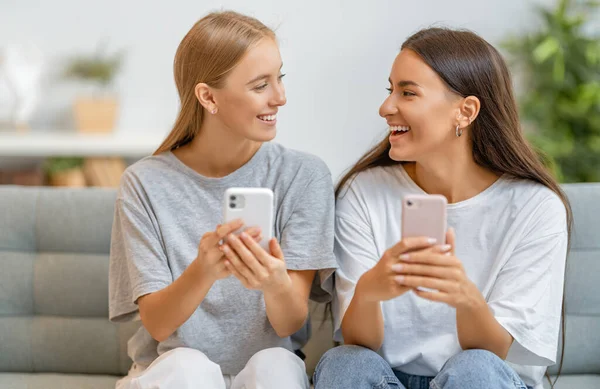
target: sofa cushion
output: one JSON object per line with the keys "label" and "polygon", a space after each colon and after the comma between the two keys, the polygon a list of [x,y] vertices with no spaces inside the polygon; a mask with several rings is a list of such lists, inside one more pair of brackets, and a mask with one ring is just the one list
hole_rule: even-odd
{"label": "sofa cushion", "polygon": [[43,373],[26,374],[18,373],[0,373],[0,388],[13,389],[46,389],[50,388],[73,389],[114,389],[116,382],[120,378],[116,376],[98,375],[78,375]]}
{"label": "sofa cushion", "polygon": [[[600,388],[600,375],[594,375],[569,375],[559,377],[559,378],[554,387],[554,389],[595,389]],[[550,389],[550,385],[546,379],[544,379],[544,389]],[[554,382],[555,377],[551,378]]]}

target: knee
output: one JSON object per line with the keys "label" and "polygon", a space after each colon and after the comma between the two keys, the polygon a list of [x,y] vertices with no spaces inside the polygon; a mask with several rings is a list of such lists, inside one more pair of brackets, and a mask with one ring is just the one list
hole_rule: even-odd
{"label": "knee", "polygon": [[450,358],[447,363],[448,367],[456,368],[460,368],[460,370],[473,371],[475,370],[484,371],[494,370],[504,365],[504,361],[495,354],[489,351],[480,349],[472,349],[470,350],[465,350]]}
{"label": "knee", "polygon": [[439,374],[438,379],[451,380],[449,381],[463,382],[477,380],[483,377],[487,377],[496,376],[498,371],[503,370],[506,366],[504,361],[495,354],[487,350],[475,349],[463,351],[450,358],[446,363]]}
{"label": "knee", "polygon": [[210,360],[205,354],[198,350],[184,347],[180,347],[169,351],[163,355],[164,357],[164,362],[169,365],[169,369],[174,372],[188,375],[192,372],[196,372],[203,375],[210,374],[215,374],[222,375],[221,373],[220,366]]}
{"label": "knee", "polygon": [[253,370],[262,370],[266,369],[270,370],[274,366],[278,366],[278,369],[301,369],[304,373],[305,367],[304,362],[292,352],[282,347],[271,348],[262,350],[253,355],[247,363],[246,368]]}
{"label": "knee", "polygon": [[323,371],[338,372],[341,370],[348,372],[356,369],[358,365],[362,366],[380,363],[381,357],[375,352],[370,349],[364,347],[352,345],[342,345],[328,350],[321,358],[316,368],[316,371]]}
{"label": "knee", "polygon": [[195,388],[198,382],[206,383],[205,387],[216,388],[225,388],[220,366],[209,359],[206,355],[199,351],[194,349],[181,347],[171,350],[160,355],[140,376],[133,379],[130,387],[145,388],[170,387],[185,389]]}

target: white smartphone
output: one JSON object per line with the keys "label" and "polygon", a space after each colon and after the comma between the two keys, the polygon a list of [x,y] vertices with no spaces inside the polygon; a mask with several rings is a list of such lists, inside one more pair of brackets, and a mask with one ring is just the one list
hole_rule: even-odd
{"label": "white smartphone", "polygon": [[435,238],[438,244],[446,244],[447,216],[447,199],[441,195],[406,195],[402,201],[402,215],[401,219],[402,231],[402,238],[409,237],[418,237],[422,236]]}
{"label": "white smartphone", "polygon": [[237,187],[227,189],[224,194],[223,201],[223,214],[224,224],[236,219],[242,219],[245,225],[241,228],[233,233],[239,234],[246,229],[252,227],[257,227],[261,228],[262,240],[258,243],[269,253],[269,242],[273,236],[273,223],[274,211],[273,200],[274,196],[272,190],[265,188],[247,188]]}

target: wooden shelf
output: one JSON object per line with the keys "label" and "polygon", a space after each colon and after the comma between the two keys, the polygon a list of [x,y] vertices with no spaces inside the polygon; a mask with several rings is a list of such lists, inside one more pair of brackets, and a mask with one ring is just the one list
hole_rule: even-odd
{"label": "wooden shelf", "polygon": [[166,134],[144,132],[125,134],[118,133],[104,134],[88,134],[61,132],[35,132],[31,131],[26,133],[10,132],[0,132],[0,157],[43,157],[60,156],[109,157],[114,156],[138,158],[150,155],[156,150],[164,138]]}

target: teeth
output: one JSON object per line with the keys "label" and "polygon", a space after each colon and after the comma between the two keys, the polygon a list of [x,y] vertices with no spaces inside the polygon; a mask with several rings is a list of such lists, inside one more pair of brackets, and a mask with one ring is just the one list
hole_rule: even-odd
{"label": "teeth", "polygon": [[392,132],[398,132],[398,131],[402,132],[406,132],[410,130],[410,127],[408,126],[389,126],[389,131]]}
{"label": "teeth", "polygon": [[258,118],[264,121],[272,121],[276,119],[276,115],[266,115],[264,116],[258,116]]}

